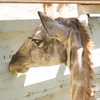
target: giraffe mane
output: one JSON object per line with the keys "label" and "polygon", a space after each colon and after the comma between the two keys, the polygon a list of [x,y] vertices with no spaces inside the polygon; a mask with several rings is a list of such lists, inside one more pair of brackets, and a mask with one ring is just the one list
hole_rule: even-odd
{"label": "giraffe mane", "polygon": [[84,100],[95,100],[94,95],[92,97],[91,93],[92,95],[92,90],[90,82],[91,82],[91,80],[95,79],[93,78],[94,72],[91,66],[92,64],[93,66],[92,59],[92,53],[91,53],[93,46],[93,42],[91,40],[90,35],[89,35],[87,30],[85,26],[83,25],[84,24],[79,21],[78,22],[78,24],[81,34],[82,40],[83,40],[84,54],[85,57],[84,62],[85,71],[84,75],[85,79],[85,86],[84,90],[85,88],[84,95]]}

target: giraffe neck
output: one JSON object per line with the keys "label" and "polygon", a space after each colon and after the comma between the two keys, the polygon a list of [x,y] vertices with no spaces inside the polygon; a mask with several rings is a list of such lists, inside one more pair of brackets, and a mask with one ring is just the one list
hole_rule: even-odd
{"label": "giraffe neck", "polygon": [[84,100],[84,92],[85,80],[84,73],[85,75],[84,70],[85,72],[83,61],[84,61],[84,57],[82,57],[83,53],[83,48],[80,48],[78,49],[74,47],[71,52],[71,56],[70,61],[71,59],[70,63],[70,67],[69,65],[70,69],[70,84],[71,88],[70,92],[71,96],[70,95],[71,99],[72,100]]}
{"label": "giraffe neck", "polygon": [[[91,39],[86,29],[83,25],[82,23],[81,23],[77,20],[75,24],[73,20],[72,21],[74,23],[69,24],[69,25],[71,29],[70,33],[67,40],[64,43],[67,49],[66,52],[67,50],[67,60],[66,64],[69,68],[70,72],[70,100],[95,100],[94,94],[92,95],[93,90],[92,89],[91,84],[91,80],[93,80],[93,75],[94,73],[92,67],[91,69],[92,61],[91,56],[91,52],[93,44],[92,45]],[[68,23],[72,22],[70,21],[72,19],[67,20]]]}
{"label": "giraffe neck", "polygon": [[[68,59],[67,62],[68,60],[67,64],[70,70],[70,100],[84,100],[84,66],[83,68],[84,64],[84,56],[83,47],[81,43],[80,45],[81,41],[81,37],[79,32],[77,32],[77,36],[74,35],[76,34],[71,34],[71,36],[69,36],[67,44],[68,49],[67,50]],[[77,42],[74,41],[78,40],[77,41]]]}
{"label": "giraffe neck", "polygon": [[57,10],[62,17],[69,18],[70,16],[69,15],[69,11],[68,10],[70,6],[70,4],[59,4]]}
{"label": "giraffe neck", "polygon": [[62,16],[56,11],[57,7],[53,4],[44,4],[43,6],[44,10],[44,14],[48,15],[50,17],[55,19],[56,18]]}
{"label": "giraffe neck", "polygon": [[55,18],[59,17],[63,17],[67,18],[71,17],[69,15],[69,11],[68,10],[70,6],[70,4],[57,4],[59,5],[55,4],[43,4],[44,11],[44,15],[45,14],[55,19]]}

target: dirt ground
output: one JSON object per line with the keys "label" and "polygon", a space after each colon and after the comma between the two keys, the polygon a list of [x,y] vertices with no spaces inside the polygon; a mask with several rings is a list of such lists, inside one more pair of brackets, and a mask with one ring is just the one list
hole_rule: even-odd
{"label": "dirt ground", "polygon": [[[43,13],[43,9],[42,4],[0,4],[0,20],[11,20],[26,19],[38,19],[38,16],[37,11],[42,11]],[[77,8],[76,4],[71,4],[71,6],[68,10],[70,17],[77,17]]]}

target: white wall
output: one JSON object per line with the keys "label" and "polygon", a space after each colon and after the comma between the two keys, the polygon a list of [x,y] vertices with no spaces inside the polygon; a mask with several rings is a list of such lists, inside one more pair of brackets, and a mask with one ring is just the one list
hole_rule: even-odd
{"label": "white wall", "polygon": [[[30,69],[28,73],[24,75],[17,75],[9,72],[8,67],[8,65],[12,55],[16,52],[25,40],[27,37],[31,35],[33,31],[40,22],[39,20],[13,20],[9,21],[0,21],[0,100],[67,100],[65,99],[69,100],[70,95],[69,94],[69,90],[70,84],[69,71],[67,67],[63,65],[54,66],[50,67],[46,67],[34,68]],[[91,36],[93,40],[95,45],[95,49],[93,51],[93,56],[94,70],[97,75],[95,77],[94,83],[100,83],[100,60],[100,33],[99,35],[100,29],[100,18],[89,18],[89,24],[88,29]],[[99,92],[96,94],[96,98],[98,98],[100,97],[100,93]]]}

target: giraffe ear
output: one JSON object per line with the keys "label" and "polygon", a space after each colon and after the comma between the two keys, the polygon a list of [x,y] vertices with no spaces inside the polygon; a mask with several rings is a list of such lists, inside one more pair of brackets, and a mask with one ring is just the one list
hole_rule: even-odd
{"label": "giraffe ear", "polygon": [[64,41],[68,36],[68,33],[65,26],[61,24],[60,24],[55,20],[47,16],[41,12],[38,12],[38,14],[40,18],[42,24],[44,28],[49,36],[50,37],[56,38],[60,41]]}

